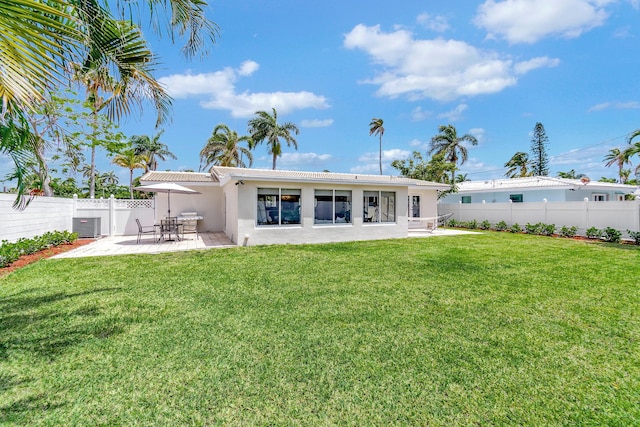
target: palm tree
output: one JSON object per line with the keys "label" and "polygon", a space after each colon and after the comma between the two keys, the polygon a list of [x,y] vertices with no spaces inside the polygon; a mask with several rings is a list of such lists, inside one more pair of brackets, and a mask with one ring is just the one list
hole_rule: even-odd
{"label": "palm tree", "polygon": [[621,150],[618,148],[614,148],[609,150],[608,154],[604,157],[605,166],[609,167],[615,164],[618,166],[618,175],[620,179],[620,183],[625,184],[626,180],[625,174],[623,172],[625,164],[629,163],[629,159],[632,154],[627,150]]}
{"label": "palm tree", "polygon": [[383,123],[383,119],[373,117],[369,125],[369,135],[379,135],[379,161],[380,175],[382,175],[382,138],[384,134],[385,130]]}
{"label": "palm tree", "polygon": [[571,170],[567,172],[560,171],[556,174],[559,178],[570,179],[580,179],[586,177],[586,175],[581,173],[579,174],[573,169],[571,169]]}
{"label": "palm tree", "polygon": [[134,148],[135,153],[146,155],[148,159],[146,170],[156,171],[158,164],[157,158],[163,161],[167,158],[178,159],[173,153],[168,150],[168,146],[159,140],[164,131],[163,129],[151,138],[147,135],[136,135],[131,138],[131,142]]}
{"label": "palm tree", "polygon": [[136,154],[133,149],[128,149],[117,155],[113,157],[112,163],[119,166],[129,169],[130,177],[129,190],[130,188],[130,198],[133,199],[133,171],[136,169],[146,169],[148,158],[144,155]]}
{"label": "palm tree", "polygon": [[528,154],[524,152],[516,152],[510,160],[504,164],[504,167],[509,168],[505,174],[507,178],[527,177],[532,175],[528,168],[530,165]]}
{"label": "palm tree", "polygon": [[[15,204],[24,202],[23,194],[26,188],[22,180],[25,175],[25,158],[34,152],[29,136],[31,129],[25,119],[50,93],[55,92],[72,70],[66,65],[88,62],[93,65],[100,56],[105,60],[106,68],[117,69],[127,66],[128,61],[140,63],[141,55],[144,51],[144,40],[139,32],[132,31],[133,13],[139,10],[132,3],[146,3],[149,7],[152,23],[159,33],[165,21],[172,34],[186,35],[186,41],[183,51],[188,58],[201,51],[208,40],[215,41],[217,34],[217,25],[205,17],[206,0],[170,0],[166,2],[155,0],[142,0],[127,2],[116,0],[114,7],[122,13],[122,21],[117,21],[107,9],[112,2],[105,0],[86,0],[81,2],[76,0],[2,0],[0,4],[0,25],[3,35],[3,47],[0,51],[0,67],[2,74],[0,81],[0,126],[4,127],[0,141],[0,152],[9,155],[13,161],[18,182],[19,197]],[[115,116],[129,113],[133,104],[128,100],[134,94],[140,98],[147,94],[153,95],[146,86],[137,85],[136,89],[117,94],[125,102],[113,104],[106,112]],[[129,70],[128,77],[134,81],[144,81],[147,76],[137,74],[136,70]],[[147,64],[145,74],[149,75],[154,61]],[[133,49],[121,49],[132,44],[138,47]],[[156,98],[156,106],[164,107],[163,102],[158,103]],[[113,51],[118,51],[118,61]]]}
{"label": "palm tree", "polygon": [[268,145],[268,153],[273,156],[273,170],[276,170],[276,158],[282,155],[282,148],[280,140],[282,139],[286,142],[288,147],[292,145],[297,151],[297,141],[291,134],[292,132],[298,135],[299,131],[298,127],[292,122],[286,122],[279,125],[277,121],[277,111],[272,107],[273,115],[265,111],[260,111],[256,112],[256,117],[248,121],[248,130],[253,143],[253,147],[265,141]]}
{"label": "palm tree", "polygon": [[[201,165],[200,169],[206,169],[213,165],[233,167],[247,167],[243,160],[243,156],[247,157],[249,161],[249,167],[252,165],[253,159],[250,149],[253,145],[252,139],[248,136],[239,137],[236,131],[230,130],[226,124],[220,124],[215,127],[211,137],[210,137],[200,153]],[[242,142],[247,142],[249,149],[239,145]]]}
{"label": "palm tree", "polygon": [[[432,136],[429,154],[444,154],[445,160],[450,162],[457,166],[459,160],[461,165],[467,161],[468,157],[468,151],[464,143],[468,143],[474,146],[478,144],[477,140],[472,134],[466,134],[459,138],[456,129],[452,124],[439,126],[439,134],[433,137]],[[455,168],[451,172],[451,183],[455,183]]]}

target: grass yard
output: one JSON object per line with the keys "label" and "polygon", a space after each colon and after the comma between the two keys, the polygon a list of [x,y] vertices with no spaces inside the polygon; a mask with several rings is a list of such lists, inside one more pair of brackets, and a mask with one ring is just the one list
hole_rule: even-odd
{"label": "grass yard", "polygon": [[640,248],[533,236],[490,232],[477,235],[319,245],[240,248],[154,255],[40,261],[0,279],[0,424],[33,425],[448,425],[640,425]]}

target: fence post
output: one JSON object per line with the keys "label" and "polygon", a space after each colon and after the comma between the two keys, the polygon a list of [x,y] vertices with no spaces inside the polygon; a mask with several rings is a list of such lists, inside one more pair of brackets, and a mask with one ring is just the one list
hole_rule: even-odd
{"label": "fence post", "polygon": [[77,207],[78,195],[76,194],[73,195],[72,212],[72,217],[76,217],[78,216],[77,211]]}
{"label": "fence post", "polygon": [[512,213],[513,207],[513,201],[510,197],[509,202],[509,212],[510,216],[509,217],[510,221],[509,222],[509,226],[512,226],[513,224],[513,211]]}
{"label": "fence post", "polygon": [[482,219],[483,221],[486,220],[486,201],[484,200],[482,200]]}
{"label": "fence post", "polygon": [[589,223],[589,213],[588,204],[589,200],[586,196],[584,199],[584,219],[585,229],[585,233],[586,235],[586,230],[590,228]]}
{"label": "fence post", "polygon": [[548,207],[547,202],[548,202],[546,198],[543,198],[544,206],[544,223],[547,224],[547,217],[548,219],[547,210]]}
{"label": "fence post", "polygon": [[113,236],[115,231],[116,224],[115,215],[115,197],[112,193],[109,198],[109,236]]}

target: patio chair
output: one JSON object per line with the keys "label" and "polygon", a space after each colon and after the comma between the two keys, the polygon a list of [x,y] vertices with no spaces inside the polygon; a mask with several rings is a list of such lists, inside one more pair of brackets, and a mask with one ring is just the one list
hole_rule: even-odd
{"label": "patio chair", "polygon": [[176,217],[169,217],[166,219],[161,220],[160,229],[160,238],[157,240],[164,240],[173,241],[172,236],[173,235],[175,236],[175,240],[181,240],[180,235],[180,230],[182,225],[178,224]]}
{"label": "patio chair", "polygon": [[138,227],[137,244],[139,244],[140,241],[143,234],[149,234],[153,233],[154,237],[154,243],[156,240],[156,227],[155,225],[149,226],[143,226],[138,218],[136,218],[136,222]]}
{"label": "patio chair", "polygon": [[184,220],[183,219],[181,228],[183,240],[185,234],[191,234],[195,233],[196,239],[197,240],[198,239],[197,220]]}

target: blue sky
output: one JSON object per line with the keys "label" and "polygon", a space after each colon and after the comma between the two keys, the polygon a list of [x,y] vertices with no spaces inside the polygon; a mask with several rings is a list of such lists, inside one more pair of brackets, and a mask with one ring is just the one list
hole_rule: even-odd
{"label": "blue sky", "polygon": [[[161,139],[179,159],[161,162],[160,170],[199,169],[199,152],[216,125],[223,122],[243,136],[254,111],[277,109],[280,119],[299,125],[298,150],[284,146],[277,169],[369,173],[378,174],[378,139],[367,134],[372,117],[384,119],[383,173],[397,174],[390,161],[408,157],[414,149],[424,153],[440,124],[454,124],[460,134],[475,134],[480,145],[469,148],[469,159],[460,169],[472,180],[504,177],[504,164],[517,151],[529,152],[532,131],[537,121],[543,123],[549,138],[550,174],[573,169],[594,179],[617,176],[617,169],[604,167],[603,158],[611,148],[625,146],[627,134],[640,127],[640,83],[638,64],[640,0],[498,0],[454,2],[428,1],[375,2],[326,0],[322,2],[247,0],[211,0],[208,14],[220,27],[220,38],[203,60],[186,61],[167,37],[158,41],[146,30],[163,63],[156,74],[174,97],[173,116]],[[153,133],[154,112],[148,107],[141,119],[131,118],[121,126],[127,135]],[[254,151],[254,168],[271,168],[271,159],[263,144]],[[105,161],[98,167],[102,171],[114,168]],[[128,171],[119,170],[124,184]]]}

